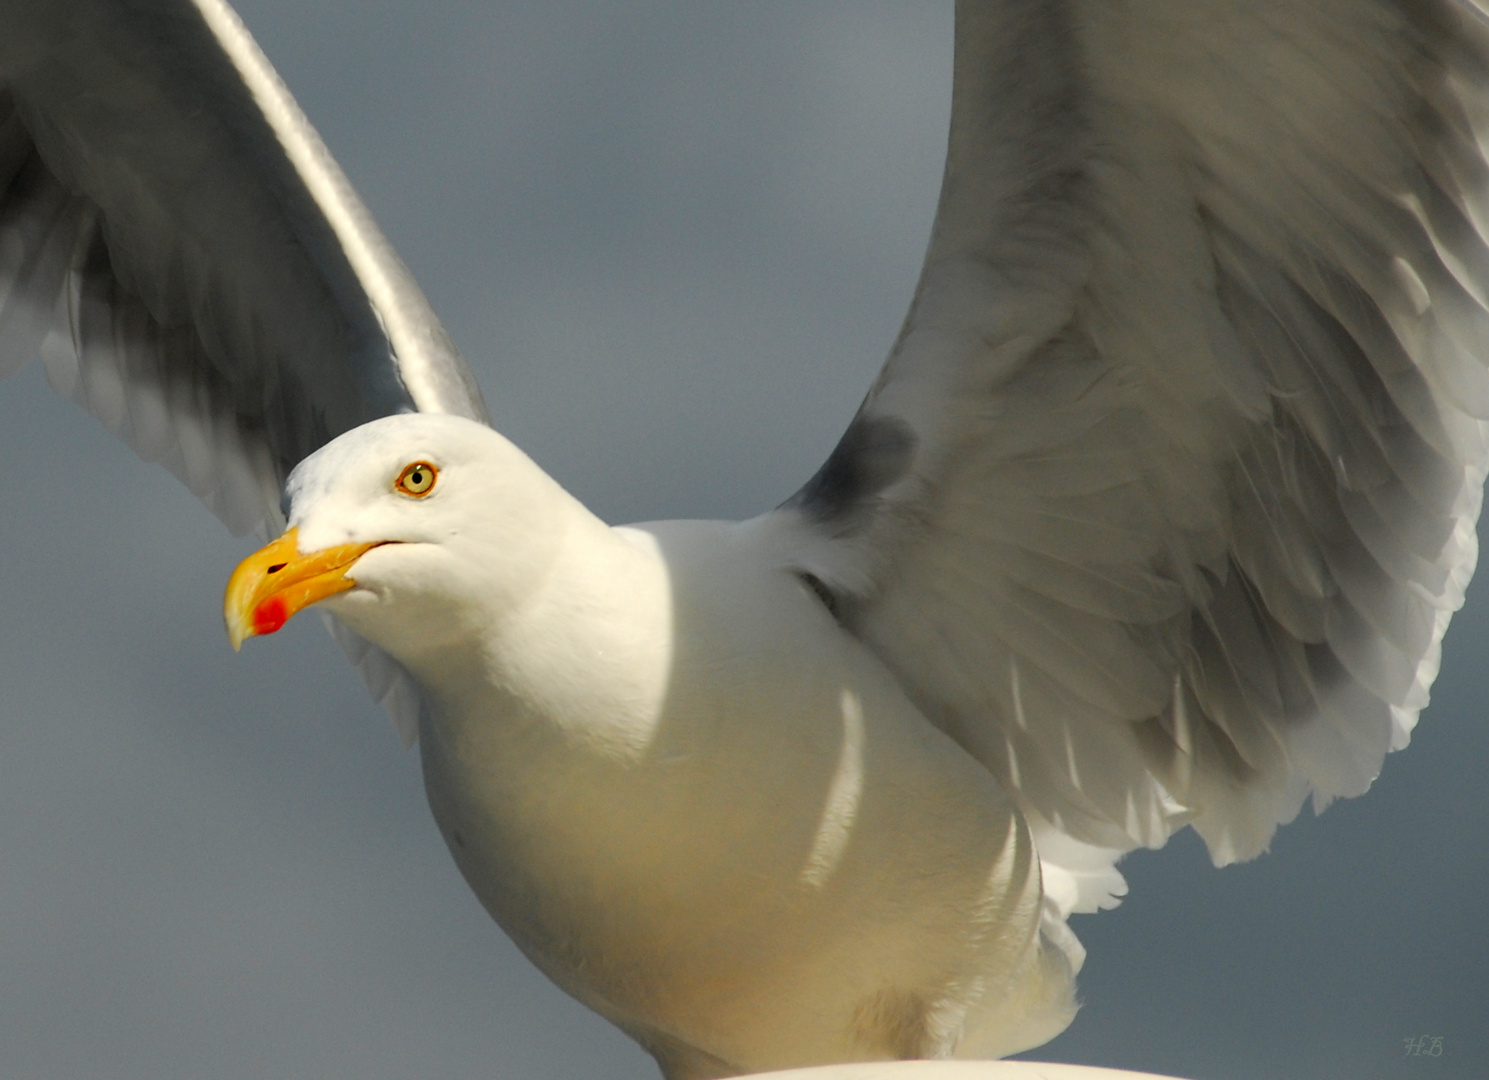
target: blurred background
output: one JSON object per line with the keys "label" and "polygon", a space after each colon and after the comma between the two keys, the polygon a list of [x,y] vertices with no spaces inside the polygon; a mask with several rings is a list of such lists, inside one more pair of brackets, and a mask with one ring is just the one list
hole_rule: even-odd
{"label": "blurred background", "polygon": [[[607,520],[751,515],[779,502],[816,469],[846,424],[894,337],[912,290],[935,206],[949,103],[951,3],[496,3],[487,0],[243,0],[238,8],[410,266],[479,376],[499,427]],[[460,880],[425,809],[418,769],[314,617],[232,654],[219,624],[221,586],[253,541],[232,537],[162,469],[139,462],[86,416],[50,393],[35,367],[0,388],[0,1075],[9,1078],[465,1078],[653,1080],[651,1059],[539,977],[489,920]],[[1477,587],[1448,635],[1442,678],[1409,750],[1393,756],[1370,794],[1284,828],[1265,859],[1216,872],[1190,835],[1124,863],[1132,893],[1119,910],[1073,921],[1091,956],[1080,981],[1084,1008],[1066,1035],[1027,1056],[1151,1070],[1207,1080],[1484,1077],[1489,1071],[1489,943],[1482,912],[1489,871],[1488,597]]]}

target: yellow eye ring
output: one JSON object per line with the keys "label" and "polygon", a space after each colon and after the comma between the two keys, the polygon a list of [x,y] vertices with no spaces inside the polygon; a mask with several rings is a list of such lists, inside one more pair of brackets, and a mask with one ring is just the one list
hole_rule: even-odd
{"label": "yellow eye ring", "polygon": [[417,498],[425,497],[432,491],[439,472],[434,465],[426,461],[417,461],[404,467],[394,485],[396,491]]}

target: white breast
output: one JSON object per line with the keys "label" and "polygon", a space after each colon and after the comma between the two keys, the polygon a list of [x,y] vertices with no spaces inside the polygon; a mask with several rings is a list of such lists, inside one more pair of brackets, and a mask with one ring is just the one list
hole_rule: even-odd
{"label": "white breast", "polygon": [[639,1036],[673,1077],[867,1058],[1007,1053],[1042,1041],[1069,1022],[1069,966],[1039,938],[1040,872],[1026,826],[986,771],[924,720],[877,661],[844,632],[801,581],[756,559],[739,527],[717,523],[672,524],[571,534],[547,584],[467,656],[444,657],[421,743],[429,801],[455,858],[482,902],[536,963],[568,991]]}

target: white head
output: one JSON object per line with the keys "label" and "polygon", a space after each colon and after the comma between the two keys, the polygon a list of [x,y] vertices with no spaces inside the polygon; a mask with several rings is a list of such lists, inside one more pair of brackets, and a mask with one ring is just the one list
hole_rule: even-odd
{"label": "white head", "polygon": [[423,651],[466,639],[517,604],[547,576],[566,519],[580,506],[505,437],[474,421],[438,414],[404,414],[376,420],[345,433],[300,463],[286,482],[290,527],[282,537],[242,563],[229,583],[224,613],[235,648],[245,636],[273,632],[300,608],[322,601],[357,632],[407,662]]}

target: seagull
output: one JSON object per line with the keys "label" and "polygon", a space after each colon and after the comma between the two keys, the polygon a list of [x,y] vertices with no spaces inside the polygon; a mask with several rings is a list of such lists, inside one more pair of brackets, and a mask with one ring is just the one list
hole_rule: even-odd
{"label": "seagull", "polygon": [[[458,863],[485,905],[555,981],[639,1038],[675,1077],[869,1056],[1007,1052],[1064,1026],[1080,952],[1063,921],[1120,893],[1115,859],[1192,824],[1220,863],[1254,856],[1305,801],[1360,793],[1410,733],[1471,565],[1482,461],[1477,409],[1481,161],[1472,127],[1479,31],[1467,7],[1404,15],[1378,4],[1308,15],[1267,10],[1214,28],[1158,10],[1147,27],[1052,5],[959,9],[956,101],[946,185],[920,289],[886,369],[826,465],[798,494],[755,521],[605,528],[483,422],[474,383],[322,149],[225,7],[161,8],[159,22],[86,4],[63,36],[41,16],[9,45],[17,168],[7,211],[19,258],[9,332],[43,342],[49,376],[146,452],[163,457],[232,524],[277,528],[281,477],[292,531],[241,570],[228,604],[233,635],[262,631],[320,599],[422,749],[431,803]],[[926,936],[905,946],[918,964],[938,942],[979,974],[942,969],[909,993],[832,962],[833,931],[853,939],[852,962],[914,980],[875,916],[925,884],[923,858],[946,886],[912,902],[928,918],[998,906],[987,938]],[[785,858],[791,886],[825,906],[794,948],[785,886],[743,905],[779,933],[766,949],[726,899],[701,899],[719,856],[750,883]],[[110,107],[154,117],[224,55],[245,88],[224,107],[142,132],[109,117]],[[233,214],[168,202],[184,160],[216,181]],[[1203,70],[1172,71],[1132,42],[1195,45]],[[667,865],[629,923],[620,875],[648,874],[648,856]],[[484,747],[463,741],[483,716],[536,719],[538,734],[508,724]],[[77,92],[77,78],[109,78],[134,93],[112,102]],[[131,25],[179,64],[127,47]],[[231,148],[270,177],[243,185]],[[693,982],[724,970],[728,984],[712,999]],[[621,957],[643,932],[678,935]],[[753,800],[789,824],[747,820]],[[992,890],[967,900],[958,872]]]}

